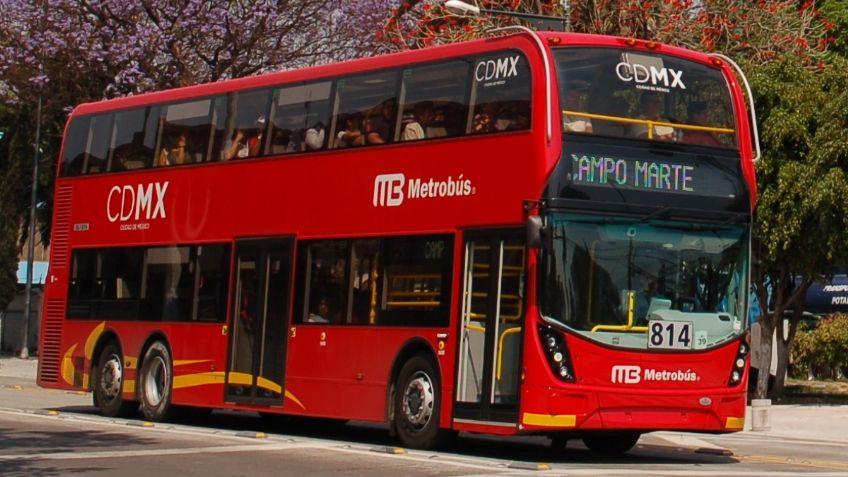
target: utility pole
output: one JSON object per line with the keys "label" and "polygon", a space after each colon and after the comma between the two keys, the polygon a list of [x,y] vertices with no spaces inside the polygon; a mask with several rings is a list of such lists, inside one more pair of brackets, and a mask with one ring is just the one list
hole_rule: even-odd
{"label": "utility pole", "polygon": [[40,153],[41,116],[42,106],[42,96],[40,92],[37,100],[36,133],[34,151],[32,186],[30,206],[30,213],[28,239],[28,250],[25,299],[25,310],[22,331],[22,344],[19,359],[29,359],[28,339],[29,331],[29,324],[32,314],[32,290],[34,259],[34,252],[36,228],[36,209],[38,176]]}

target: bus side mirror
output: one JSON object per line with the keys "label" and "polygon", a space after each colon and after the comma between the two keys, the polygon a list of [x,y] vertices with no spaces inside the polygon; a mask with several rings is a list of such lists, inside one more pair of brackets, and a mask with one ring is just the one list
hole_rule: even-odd
{"label": "bus side mirror", "polygon": [[545,236],[547,232],[547,228],[543,223],[542,218],[538,216],[528,216],[526,226],[526,238],[527,246],[533,248],[543,248],[545,241]]}

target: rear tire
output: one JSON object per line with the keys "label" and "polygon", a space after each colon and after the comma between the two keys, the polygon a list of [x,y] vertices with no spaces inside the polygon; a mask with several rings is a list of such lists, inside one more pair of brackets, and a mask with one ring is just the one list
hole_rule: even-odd
{"label": "rear tire", "polygon": [[399,439],[404,446],[418,449],[430,449],[444,444],[450,435],[450,431],[439,428],[441,398],[440,379],[435,366],[429,358],[423,355],[415,355],[405,363],[399,373],[395,387],[393,418],[394,429]]}
{"label": "rear tire", "polygon": [[96,366],[93,370],[92,377],[93,393],[92,391],[93,403],[105,417],[126,417],[137,411],[138,403],[123,399],[123,383],[124,379],[123,358],[120,347],[113,341],[106,344],[99,355]]}
{"label": "rear tire", "polygon": [[608,433],[603,433],[593,436],[582,437],[584,443],[591,451],[610,455],[620,455],[625,453],[632,449],[638,441],[641,435],[639,432],[610,432]]}
{"label": "rear tire", "polygon": [[172,366],[172,360],[168,349],[162,342],[156,341],[148,348],[144,355],[139,378],[139,394],[141,402],[141,410],[145,419],[155,422],[165,421],[171,418],[174,408],[171,402],[173,381]]}

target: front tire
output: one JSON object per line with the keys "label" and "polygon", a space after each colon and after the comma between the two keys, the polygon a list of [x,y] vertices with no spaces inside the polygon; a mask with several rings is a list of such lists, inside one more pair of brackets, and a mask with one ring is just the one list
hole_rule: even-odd
{"label": "front tire", "polygon": [[171,403],[173,385],[172,360],[168,349],[162,342],[156,341],[145,352],[139,378],[139,391],[141,403],[141,410],[145,419],[155,422],[167,421],[171,416],[174,407]]}
{"label": "front tire", "polygon": [[632,449],[638,441],[641,434],[637,432],[612,432],[591,436],[583,437],[583,441],[587,448],[595,452],[611,455],[620,455],[625,453]]}
{"label": "front tire", "polygon": [[449,435],[449,431],[439,428],[441,397],[440,380],[435,366],[430,359],[422,355],[416,355],[404,364],[398,376],[395,388],[393,419],[394,428],[401,443],[407,447],[419,449],[431,449],[442,444]]}
{"label": "front tire", "polygon": [[101,414],[107,417],[127,417],[137,409],[137,403],[123,399],[123,383],[124,379],[123,358],[120,348],[115,342],[108,342],[99,355],[96,367],[93,373],[93,403],[100,410]]}

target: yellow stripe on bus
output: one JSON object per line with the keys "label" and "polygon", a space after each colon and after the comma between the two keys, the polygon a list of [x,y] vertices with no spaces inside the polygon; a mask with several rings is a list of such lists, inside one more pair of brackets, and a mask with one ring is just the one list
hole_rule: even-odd
{"label": "yellow stripe on bus", "polygon": [[523,416],[523,424],[536,426],[555,427],[575,427],[576,423],[576,415],[560,415],[538,414],[525,412]]}

